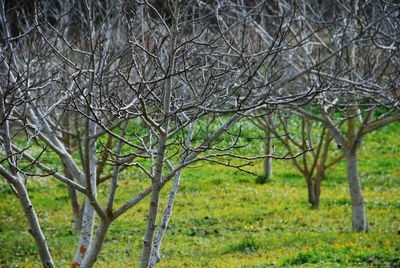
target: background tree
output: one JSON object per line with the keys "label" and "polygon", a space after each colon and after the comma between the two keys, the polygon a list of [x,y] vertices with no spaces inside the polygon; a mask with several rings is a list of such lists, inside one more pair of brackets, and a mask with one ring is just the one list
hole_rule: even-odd
{"label": "background tree", "polygon": [[310,118],[323,122],[346,158],[347,175],[352,203],[353,219],[353,229],[359,231],[368,231],[368,226],[365,211],[365,205],[358,173],[357,152],[363,137],[368,133],[399,119],[398,92],[399,51],[395,45],[398,41],[398,22],[395,4],[378,1],[369,3],[355,1],[351,3],[336,2],[330,7],[315,14],[315,10],[320,4],[311,2],[303,4],[302,13],[304,20],[304,27],[310,31],[314,32],[310,46],[304,51],[307,56],[297,66],[313,64],[319,61],[320,55],[325,55],[343,47],[340,52],[313,71],[309,78],[309,86],[314,86],[319,88],[321,92],[316,103],[319,108],[319,115],[297,107],[297,110]]}
{"label": "background tree", "polygon": [[341,155],[334,155],[328,152],[332,151],[331,144],[333,138],[327,130],[325,126],[304,116],[299,116],[290,111],[279,111],[272,115],[256,117],[256,125],[262,129],[267,129],[272,134],[269,139],[274,138],[283,146],[289,155],[293,156],[299,153],[307,150],[311,150],[300,157],[292,159],[294,166],[304,177],[306,181],[308,196],[308,201],[313,209],[319,209],[320,204],[321,186],[322,180],[324,179],[326,170],[340,161],[344,157]]}

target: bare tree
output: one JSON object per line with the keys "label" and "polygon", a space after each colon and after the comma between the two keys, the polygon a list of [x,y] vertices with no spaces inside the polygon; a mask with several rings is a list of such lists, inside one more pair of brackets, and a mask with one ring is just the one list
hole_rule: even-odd
{"label": "bare tree", "polygon": [[[152,180],[152,189],[148,215],[148,219],[141,260],[141,267],[152,267],[157,263],[161,243],[168,224],[179,183],[182,168],[198,161],[210,161],[243,170],[245,164],[234,164],[228,159],[237,158],[250,161],[259,157],[249,157],[238,156],[230,151],[239,146],[240,133],[230,133],[229,128],[241,119],[265,104],[271,93],[263,89],[268,83],[256,87],[251,80],[263,62],[276,60],[272,55],[283,51],[279,45],[285,37],[284,32],[288,30],[283,27],[283,21],[290,21],[290,16],[277,17],[282,22],[276,26],[283,28],[275,36],[276,42],[260,49],[249,44],[247,40],[252,39],[254,31],[246,26],[252,15],[257,15],[257,7],[263,7],[265,3],[254,6],[246,6],[238,3],[216,4],[215,9],[200,2],[188,1],[189,10],[182,4],[176,3],[160,13],[149,3],[138,10],[142,17],[148,18],[138,30],[132,26],[130,43],[135,66],[135,73],[123,75],[124,79],[135,94],[131,100],[124,103],[121,99],[118,111],[141,117],[144,123],[149,129],[149,144],[145,146],[148,157],[151,161],[150,169],[141,168]],[[157,232],[155,225],[158,213],[160,193],[166,179],[175,177],[173,189],[169,197],[167,208],[164,212],[160,227]],[[221,144],[220,135],[232,135],[232,141],[227,145]],[[281,103],[306,96],[310,93],[303,92],[293,98],[273,100]],[[183,137],[181,144],[167,144],[178,137]],[[204,129],[196,127],[198,119],[206,123]],[[204,136],[197,142],[190,142],[197,139],[199,135]],[[161,24],[159,18],[169,18]],[[170,172],[165,171],[165,166],[169,168]],[[162,37],[154,36],[158,32]]]}
{"label": "bare tree", "polygon": [[312,43],[304,49],[305,54],[303,59],[298,58],[297,69],[302,65],[311,65],[320,60],[313,55],[322,55],[331,53],[339,48],[343,48],[339,53],[313,71],[309,78],[309,85],[319,88],[321,92],[316,103],[319,108],[319,114],[297,108],[299,112],[313,119],[324,123],[346,158],[347,175],[352,203],[353,215],[353,229],[357,231],[367,231],[368,227],[361,187],[358,172],[357,151],[365,135],[377,129],[400,119],[398,87],[399,83],[399,50],[395,45],[399,39],[399,27],[396,10],[398,5],[380,1],[365,3],[357,1],[350,3],[343,3],[338,1],[328,8],[324,9],[317,13],[318,4],[312,2],[303,4],[302,14],[305,28],[313,32]]}
{"label": "bare tree", "polygon": [[322,180],[324,179],[326,170],[334,165],[343,159],[343,155],[334,155],[330,153],[333,137],[330,135],[325,126],[304,116],[294,114],[293,111],[286,111],[282,110],[277,112],[272,115],[255,117],[254,123],[262,129],[268,129],[272,137],[276,139],[286,149],[288,154],[292,156],[308,150],[312,150],[297,158],[291,158],[295,168],[305,177],[308,193],[308,201],[313,209],[319,209],[320,204],[321,186]]}

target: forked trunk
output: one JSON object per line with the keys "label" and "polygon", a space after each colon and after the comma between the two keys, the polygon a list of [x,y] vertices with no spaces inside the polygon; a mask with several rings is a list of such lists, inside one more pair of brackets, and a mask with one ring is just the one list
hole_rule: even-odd
{"label": "forked trunk", "polygon": [[105,240],[110,223],[108,222],[100,221],[99,225],[97,229],[96,234],[87,253],[80,266],[78,267],[83,268],[88,268],[93,267],[93,266],[97,259],[99,255]]}
{"label": "forked trunk", "polygon": [[352,223],[354,231],[363,231],[368,232],[368,225],[367,220],[364,200],[362,194],[361,186],[358,174],[358,165],[356,151],[352,150],[346,154],[346,160],[347,178],[351,197],[352,207]]}
{"label": "forked trunk", "polygon": [[[140,268],[148,268],[153,247],[153,242],[159,205],[159,201],[162,184],[161,184],[165,159],[166,149],[167,147],[168,133],[170,117],[169,117],[173,84],[172,83],[172,75],[166,80],[165,91],[163,99],[163,108],[165,115],[164,121],[161,127],[164,129],[164,133],[160,133],[159,147],[157,153],[154,176],[152,183],[152,189],[147,222],[147,227],[144,238],[142,253],[140,261]],[[177,28],[174,21],[171,32],[171,45],[169,53],[169,67],[168,65],[169,72],[174,72],[175,65],[176,39]],[[176,6],[171,9],[175,10]]]}
{"label": "forked trunk", "polygon": [[160,226],[158,231],[156,235],[155,236],[152,247],[152,250],[148,267],[150,268],[154,268],[156,264],[160,259],[159,254],[163,238],[167,230],[169,221],[172,215],[172,212],[175,200],[179,187],[180,182],[181,170],[176,173],[172,190],[171,190],[168,201],[167,206],[164,211]]}

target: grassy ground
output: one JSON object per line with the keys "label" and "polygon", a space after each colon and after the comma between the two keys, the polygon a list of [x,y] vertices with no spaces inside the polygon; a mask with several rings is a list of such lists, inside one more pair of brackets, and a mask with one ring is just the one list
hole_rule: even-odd
{"label": "grassy ground", "polygon": [[[288,267],[297,265],[305,267],[400,267],[400,123],[385,128],[367,137],[360,153],[360,170],[370,227],[370,233],[351,233],[351,210],[343,163],[329,171],[322,187],[321,209],[317,211],[310,210],[307,203],[305,181],[292,167],[289,161],[274,162],[275,179],[265,184],[256,184],[256,178],[221,166],[208,164],[187,169],[183,175],[182,186],[177,198],[173,217],[162,248],[162,261],[158,267],[262,267],[275,266]],[[30,182],[29,190],[57,266],[66,267],[71,263],[78,236],[74,233],[66,187],[48,179],[37,179]],[[39,263],[33,241],[28,232],[27,223],[15,198],[4,184],[0,184],[0,267],[38,267]],[[110,231],[96,267],[137,267],[139,259],[148,199],[145,200],[115,222]],[[147,185],[138,173],[128,173],[121,182],[119,203]],[[263,168],[260,161],[251,169],[260,173]],[[106,193],[106,187],[100,189],[100,193]]]}

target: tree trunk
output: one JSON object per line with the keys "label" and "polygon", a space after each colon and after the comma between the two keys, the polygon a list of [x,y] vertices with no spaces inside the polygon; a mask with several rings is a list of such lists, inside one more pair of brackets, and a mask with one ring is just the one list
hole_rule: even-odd
{"label": "tree trunk", "polygon": [[317,177],[314,179],[310,178],[306,178],[308,195],[308,200],[310,204],[312,209],[319,209],[320,205],[320,200],[321,184],[322,176],[321,178],[318,174]]}
{"label": "tree trunk", "polygon": [[152,189],[150,205],[147,221],[147,227],[144,239],[143,246],[142,254],[140,263],[140,267],[143,268],[147,268],[149,265],[150,258],[152,250],[152,245],[154,236],[154,232],[156,227],[156,221],[158,212],[159,202],[160,189],[157,183],[153,183],[153,189]]}
{"label": "tree trunk", "polygon": [[173,187],[170,193],[168,201],[167,206],[164,211],[160,227],[155,237],[153,242],[151,255],[149,264],[149,268],[153,268],[160,259],[159,254],[161,247],[162,241],[165,233],[168,227],[168,224],[171,217],[174,203],[179,188],[180,182],[181,170],[175,174],[175,177]]}
{"label": "tree trunk", "polygon": [[312,209],[319,209],[319,196],[320,198],[319,192],[316,185],[314,181],[310,178],[311,179],[307,179],[307,186],[308,196],[308,200],[310,204]]}
{"label": "tree trunk", "polygon": [[[77,231],[78,233],[81,229],[81,212],[79,203],[78,196],[75,189],[73,187],[69,186],[68,187],[68,192],[71,204],[73,215],[73,219],[76,233]],[[65,145],[68,151],[71,149],[71,137],[69,133],[63,132],[62,134]],[[70,129],[69,121],[69,117],[68,110],[63,118],[63,122],[64,126],[66,129]],[[74,179],[73,175],[71,173],[68,168],[64,165],[64,173],[67,178],[73,181]]]}
{"label": "tree trunk", "polygon": [[[69,186],[68,187],[68,192],[73,214],[73,219],[74,223],[75,231],[78,232],[81,230],[82,217],[80,216],[82,215],[81,210],[79,203],[78,196],[76,191],[73,187]],[[67,168],[64,168],[64,172],[66,177],[71,180],[75,180],[71,174]]]}
{"label": "tree trunk", "polygon": [[264,160],[264,176],[268,179],[272,179],[272,157],[270,156],[272,153],[272,145],[271,132],[269,129],[265,129],[266,138],[265,143],[265,154],[267,155]]}
{"label": "tree trunk", "polygon": [[157,154],[157,158],[155,172],[155,176],[152,182],[152,190],[151,194],[148,214],[147,219],[147,227],[143,241],[142,255],[140,261],[140,268],[148,268],[152,250],[155,229],[156,227],[156,222],[158,213],[160,193],[161,189],[161,182],[164,164],[165,159],[167,136],[163,134],[160,138],[160,143],[159,148]]}
{"label": "tree trunk", "polygon": [[311,205],[312,205],[312,209],[319,209],[320,207],[320,202],[321,186],[322,176],[317,173],[316,177],[314,181],[313,187],[314,195],[315,198],[314,201]]}
{"label": "tree trunk", "polygon": [[[89,248],[92,241],[93,230],[95,219],[95,212],[89,197],[85,196],[83,213],[82,214],[81,230],[80,237],[76,253],[74,260],[74,265],[78,264],[79,265],[81,264]],[[96,179],[96,139],[90,138],[90,135],[94,135],[96,132],[96,124],[90,120],[88,120],[86,147],[86,170],[85,168],[86,176],[86,188],[88,192],[87,195],[92,194],[96,199],[96,195],[97,191],[96,188],[97,184]]]}
{"label": "tree trunk", "polygon": [[24,185],[23,185],[22,181],[18,180],[13,184],[18,193],[18,197],[21,204],[24,210],[25,214],[30,226],[29,232],[33,237],[35,241],[36,245],[41,261],[43,267],[54,267],[53,261],[48,248],[47,244],[46,239],[42,231],[35,211],[30,200],[27,192]]}
{"label": "tree trunk", "polygon": [[70,186],[68,186],[68,191],[72,209],[73,215],[74,227],[76,232],[79,232],[81,229],[81,221],[82,223],[80,204],[79,206],[78,197],[76,190]]}
{"label": "tree trunk", "polygon": [[99,225],[96,232],[95,238],[94,238],[88,251],[80,266],[78,267],[83,268],[88,268],[93,267],[93,266],[96,261],[104,243],[106,236],[110,223],[111,222],[108,222],[100,221]]}
{"label": "tree trunk", "polygon": [[352,205],[352,223],[354,231],[363,231],[368,232],[368,227],[366,215],[365,206],[364,200],[362,194],[361,186],[358,174],[358,165],[357,158],[356,149],[346,152],[346,158],[347,178],[349,186],[350,193]]}
{"label": "tree trunk", "polygon": [[78,244],[76,255],[74,259],[74,264],[76,264],[80,265],[84,258],[90,245],[92,237],[94,223],[95,215],[94,209],[90,203],[91,203],[88,197],[85,197],[83,213],[82,214],[82,219],[80,237]]}

